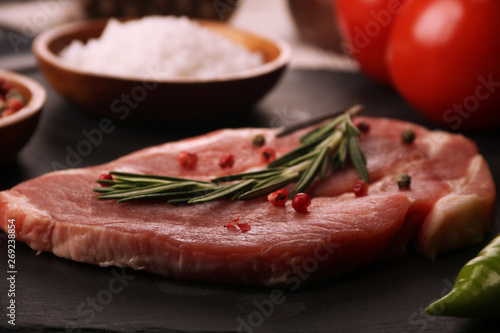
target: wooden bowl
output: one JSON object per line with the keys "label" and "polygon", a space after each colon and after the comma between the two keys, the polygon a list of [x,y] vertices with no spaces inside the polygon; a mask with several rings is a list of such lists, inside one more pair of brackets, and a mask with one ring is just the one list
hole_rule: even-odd
{"label": "wooden bowl", "polygon": [[237,9],[239,0],[144,0],[140,1],[134,0],[78,0],[87,18],[91,19],[115,17],[140,17],[148,15],[169,15],[186,16],[191,18],[216,20],[221,21],[227,21]]}
{"label": "wooden bowl", "polygon": [[335,0],[288,0],[288,5],[293,21],[300,36],[306,41],[321,48],[341,54],[343,51],[341,47],[341,38],[339,30],[337,26],[335,10]]}
{"label": "wooden bowl", "polygon": [[22,109],[11,115],[0,119],[0,165],[12,160],[31,138],[38,124],[39,117],[46,100],[46,90],[37,82],[28,77],[15,73],[0,69],[0,76],[11,83],[13,87],[20,91],[26,100],[26,104]]}
{"label": "wooden bowl", "polygon": [[276,83],[289,63],[291,56],[290,48],[283,42],[262,37],[233,28],[227,24],[209,21],[197,21],[201,25],[225,36],[253,51],[261,51],[266,62],[256,68],[229,75],[221,76],[215,79],[162,79],[123,77],[87,72],[65,64],[58,55],[61,50],[75,39],[85,42],[89,39],[99,37],[108,20],[97,20],[72,23],[54,28],[39,35],[33,42],[33,49],[41,71],[51,86],[65,98],[86,111],[105,117],[130,121],[151,122],[197,122],[215,119],[226,116],[238,117],[238,113],[247,110],[268,92]]}

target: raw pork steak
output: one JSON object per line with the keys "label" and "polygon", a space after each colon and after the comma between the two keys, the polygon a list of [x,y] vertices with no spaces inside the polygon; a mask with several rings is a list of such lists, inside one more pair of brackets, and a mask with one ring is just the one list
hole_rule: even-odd
{"label": "raw pork steak", "polygon": [[[357,198],[352,192],[353,185],[360,178],[352,167],[331,174],[311,186],[309,192],[313,198],[308,215],[295,212],[289,203],[284,207],[271,206],[265,198],[242,202],[219,201],[200,205],[170,205],[160,201],[124,203],[97,199],[93,189],[100,174],[111,170],[140,173],[159,174],[205,180],[231,173],[236,173],[265,167],[257,148],[251,146],[255,134],[263,134],[268,145],[281,154],[296,146],[305,130],[277,139],[276,131],[268,129],[221,130],[203,136],[144,149],[104,165],[87,168],[53,172],[20,184],[12,189],[0,193],[0,224],[5,231],[9,219],[15,219],[16,238],[38,251],[49,251],[58,256],[82,262],[108,266],[130,267],[180,279],[266,285],[288,285],[307,280],[319,280],[349,271],[378,259],[403,254],[408,244],[413,243],[424,256],[433,259],[438,252],[451,250],[480,241],[490,227],[495,199],[495,187],[487,165],[474,144],[463,136],[430,131],[412,124],[393,120],[358,117],[370,126],[370,131],[359,138],[365,154],[371,181],[368,196]],[[197,153],[199,158],[196,169],[188,170],[178,167],[177,154],[183,150]],[[402,170],[412,177],[411,189],[400,191],[393,177]],[[252,227],[248,232],[234,231],[223,226],[236,218]],[[403,144],[400,138],[401,132],[409,127],[417,133],[414,144]],[[235,162],[231,169],[221,169],[218,163],[220,157],[228,153],[234,154]]]}

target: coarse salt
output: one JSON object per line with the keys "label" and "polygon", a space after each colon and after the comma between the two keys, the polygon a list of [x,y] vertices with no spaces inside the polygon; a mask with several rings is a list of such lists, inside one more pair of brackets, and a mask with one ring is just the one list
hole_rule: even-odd
{"label": "coarse salt", "polygon": [[103,74],[151,79],[193,78],[208,79],[238,72],[253,68],[263,63],[263,55],[258,52],[253,52],[221,35],[201,26],[185,17],[162,16],[151,16],[137,20],[122,22],[111,18],[99,39],[91,39],[85,44],[78,40],[72,41],[60,54],[61,58],[69,65],[87,71]]}

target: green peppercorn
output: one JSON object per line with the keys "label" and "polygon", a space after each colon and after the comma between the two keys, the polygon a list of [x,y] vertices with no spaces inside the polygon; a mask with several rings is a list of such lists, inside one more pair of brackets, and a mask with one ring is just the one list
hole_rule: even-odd
{"label": "green peppercorn", "polygon": [[401,137],[402,141],[406,144],[410,144],[414,142],[416,135],[414,131],[410,129],[407,129],[402,132]]}
{"label": "green peppercorn", "polygon": [[252,143],[255,147],[260,147],[264,146],[266,142],[265,138],[262,134],[258,134],[253,138]]}
{"label": "green peppercorn", "polygon": [[400,190],[401,189],[406,189],[410,188],[411,182],[411,177],[406,173],[399,173],[396,177],[395,179]]}

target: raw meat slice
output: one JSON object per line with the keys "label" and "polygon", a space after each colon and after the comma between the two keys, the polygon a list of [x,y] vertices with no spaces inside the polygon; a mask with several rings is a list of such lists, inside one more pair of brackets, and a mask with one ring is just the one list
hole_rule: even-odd
{"label": "raw meat slice", "polygon": [[[486,161],[478,153],[476,145],[470,140],[460,135],[454,135],[439,131],[429,131],[419,126],[405,122],[386,119],[376,119],[359,117],[357,121],[363,121],[371,127],[370,135],[360,137],[360,142],[363,150],[367,156],[367,166],[371,180],[369,194],[399,192],[394,177],[401,172],[407,172],[412,178],[411,190],[405,191],[411,203],[404,225],[385,251],[384,256],[388,257],[404,254],[408,243],[416,241],[417,250],[429,259],[434,259],[437,253],[452,250],[478,242],[489,229],[493,216],[496,197],[494,181]],[[324,181],[316,183],[311,190],[313,196],[333,196],[348,192],[358,177],[356,171],[348,168],[334,174]],[[401,133],[406,129],[412,129],[416,134],[416,141],[410,145],[401,144]]]}
{"label": "raw meat slice", "polygon": [[[360,178],[351,166],[314,183],[309,191],[313,198],[309,214],[296,213],[288,203],[285,208],[272,206],[264,199],[233,203],[225,201],[190,206],[182,205],[174,206],[158,201],[118,204],[112,201],[98,200],[92,190],[99,175],[108,170],[158,174],[206,180],[232,172],[236,173],[265,167],[260,155],[251,142],[256,133],[265,135],[267,143],[280,154],[297,145],[304,130],[276,139],[276,131],[267,129],[222,130],[199,137],[145,149],[104,165],[88,168],[53,172],[28,181],[0,194],[0,225],[5,231],[8,219],[15,219],[16,238],[38,251],[49,251],[61,257],[104,266],[113,265],[145,270],[173,278],[249,284],[276,285],[292,284],[304,280],[318,280],[349,271],[379,258],[401,254],[409,242],[417,241],[417,249],[431,259],[440,251],[450,250],[478,241],[486,232],[490,222],[495,198],[495,187],[488,167],[472,142],[462,136],[430,131],[412,124],[386,119],[358,118],[370,124],[371,132],[362,135],[361,140],[372,182],[367,197],[356,198],[352,192],[353,183]],[[199,154],[198,166],[192,170],[181,169],[177,163],[177,154],[184,149]],[[402,170],[413,176],[410,190],[399,191],[393,177]],[[249,232],[233,231],[223,226],[237,217],[252,227]],[[220,156],[229,152],[236,156],[233,169],[221,169],[218,164]],[[401,143],[400,134],[405,128],[413,128],[417,134],[416,142],[410,145]],[[459,222],[454,223],[453,216],[464,216]]]}
{"label": "raw meat slice", "polygon": [[[295,274],[307,274],[312,279],[319,279],[347,271],[372,261],[383,251],[385,246],[401,226],[408,208],[408,199],[401,194],[380,197],[374,196],[343,202],[336,202],[330,198],[317,198],[308,215],[296,213],[289,205],[285,208],[274,207],[264,200],[230,203],[221,201],[201,205],[165,207],[162,203],[135,203],[119,206],[109,201],[98,201],[98,210],[107,209],[105,214],[92,212],[96,207],[91,198],[74,212],[61,211],[48,215],[26,202],[26,196],[8,197],[10,203],[23,207],[22,215],[18,212],[6,213],[14,217],[19,230],[18,237],[39,251],[50,251],[58,256],[89,263],[96,263],[104,266],[113,265],[143,269],[169,277],[191,280],[204,280],[220,282],[271,285],[281,285],[294,281]],[[227,229],[223,226],[238,216],[243,221],[251,225],[252,229],[245,233]],[[52,200],[67,200],[63,195]]]}

